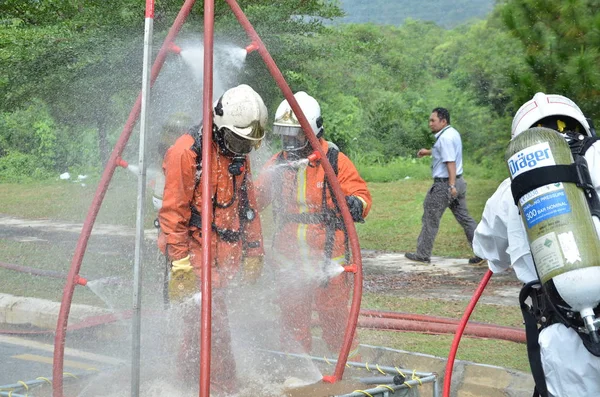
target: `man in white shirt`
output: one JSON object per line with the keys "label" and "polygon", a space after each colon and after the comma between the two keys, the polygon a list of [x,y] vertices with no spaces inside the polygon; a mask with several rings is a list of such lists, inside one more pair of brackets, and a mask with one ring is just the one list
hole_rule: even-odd
{"label": "man in white shirt", "polygon": [[[446,108],[435,108],[430,115],[429,126],[436,139],[435,143],[431,149],[420,149],[416,155],[420,157],[432,155],[432,174],[434,182],[427,194],[423,205],[424,209],[421,232],[418,238],[416,253],[406,252],[405,257],[416,262],[429,263],[435,239],[439,229],[440,220],[446,208],[450,208],[455,218],[463,228],[468,241],[472,245],[474,231],[477,224],[468,211],[466,201],[466,192],[467,186],[462,176],[463,171],[462,152],[462,142],[459,132],[450,125],[450,114]],[[469,259],[470,264],[480,264],[484,260],[478,257]]]}

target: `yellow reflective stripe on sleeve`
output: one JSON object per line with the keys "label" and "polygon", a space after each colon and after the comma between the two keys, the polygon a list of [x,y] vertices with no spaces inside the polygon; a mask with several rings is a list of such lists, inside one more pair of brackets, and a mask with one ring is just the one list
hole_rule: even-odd
{"label": "yellow reflective stripe on sleeve", "polygon": [[[304,213],[308,212],[308,209],[306,201],[307,179],[307,167],[303,166],[297,173],[297,195],[298,213]],[[299,222],[297,232],[297,238],[300,257],[301,261],[306,265],[308,265],[309,257],[309,248],[307,242],[307,234],[308,224],[300,224]]]}
{"label": "yellow reflective stripe on sleeve", "polygon": [[332,258],[331,261],[332,262],[341,266],[347,265],[346,264],[346,260],[345,256],[337,256],[339,257]]}

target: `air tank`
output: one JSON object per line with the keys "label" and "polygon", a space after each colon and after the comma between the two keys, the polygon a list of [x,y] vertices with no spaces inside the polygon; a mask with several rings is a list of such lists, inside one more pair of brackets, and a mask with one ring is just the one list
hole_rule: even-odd
{"label": "air tank", "polygon": [[[587,201],[583,191],[573,183],[558,182],[546,185],[533,189],[520,198],[518,204],[539,278],[546,287],[554,287],[562,299],[587,322],[585,318],[594,315],[593,309],[600,303],[600,245]],[[571,151],[565,139],[557,132],[547,128],[535,127],[527,130],[515,137],[508,146],[505,156],[511,179],[537,168],[555,165],[568,165],[574,162]]]}

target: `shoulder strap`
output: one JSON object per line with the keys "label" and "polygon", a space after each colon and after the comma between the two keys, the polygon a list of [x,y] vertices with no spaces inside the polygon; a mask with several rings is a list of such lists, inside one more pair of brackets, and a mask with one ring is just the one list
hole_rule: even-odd
{"label": "shoulder strap", "polygon": [[568,142],[570,148],[576,165],[578,165],[580,174],[585,182],[585,186],[581,186],[584,190],[586,194],[586,198],[590,207],[591,213],[598,218],[600,218],[600,199],[596,193],[591,177],[587,162],[584,156],[588,149],[597,142],[600,138],[596,137],[590,137],[581,134],[577,136],[570,135]]}
{"label": "shoulder strap", "polygon": [[[344,231],[345,242],[345,255],[346,263],[350,262],[349,253],[350,255],[348,235],[345,225],[339,218],[335,210],[332,214],[327,207],[327,190],[329,190],[335,207],[338,208],[338,204],[336,198],[330,185],[325,176],[322,192],[322,213],[325,218],[330,217],[326,223],[326,238],[324,251],[326,262],[332,259],[333,249],[335,238],[335,234],[337,227]],[[327,158],[331,165],[336,176],[338,175],[338,160],[340,151],[334,145],[330,145],[326,154]]]}
{"label": "shoulder strap", "polygon": [[189,148],[196,153],[196,174],[195,181],[196,187],[200,180],[200,173],[202,166],[202,132],[199,124],[190,128],[188,132],[194,139],[194,144]]}
{"label": "shoulder strap", "polygon": [[339,151],[337,148],[333,147],[329,147],[327,152],[326,154],[327,158],[331,165],[333,169],[336,176],[338,175],[338,163]]}
{"label": "shoulder strap", "polygon": [[[540,329],[539,330],[535,311],[540,309],[535,307],[539,305],[541,297],[538,292],[541,286],[537,280],[535,280],[523,286],[519,295],[519,301],[524,321],[526,336],[526,341],[528,357],[533,378],[535,383],[534,396],[548,397],[547,386],[541,360],[540,350],[540,346],[538,341]],[[532,307],[526,302],[527,298],[531,298]]]}
{"label": "shoulder strap", "polygon": [[568,141],[573,156],[578,155],[584,156],[588,149],[595,143],[600,139],[597,137],[589,137],[584,135],[580,135],[576,136],[569,135],[570,139]]}

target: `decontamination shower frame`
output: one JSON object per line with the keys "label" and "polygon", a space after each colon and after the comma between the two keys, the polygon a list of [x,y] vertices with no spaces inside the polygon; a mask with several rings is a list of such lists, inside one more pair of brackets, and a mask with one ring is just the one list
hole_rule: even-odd
{"label": "decontamination shower frame", "polygon": [[[352,302],[341,349],[333,375],[323,376],[323,381],[333,383],[342,379],[346,363],[358,321],[362,291],[362,260],[356,230],[342,191],[334,171],[285,79],[262,41],[236,0],[224,0],[229,6],[250,39],[253,47],[260,55],[273,78],[297,116],[312,147],[319,153],[322,165],[340,209],[343,220],[346,226],[353,263],[344,270],[354,274],[354,286]],[[53,397],[63,397],[63,374],[64,354],[67,324],[75,286],[92,229],[112,177],[135,124],[146,101],[147,90],[144,85],[132,109],[104,170],[85,220],[76,246],[64,289],[56,329],[53,365]],[[201,359],[199,389],[199,397],[206,397],[210,395],[211,323],[211,250],[205,249],[202,253],[202,273],[206,276],[200,281],[203,295],[200,320],[200,333]],[[203,115],[212,114],[213,74],[214,0],[204,0],[204,44]],[[196,0],[185,0],[157,55],[148,78],[151,86],[155,81],[172,45]],[[202,200],[202,245],[210,248],[212,213],[209,200]],[[210,170],[212,134],[202,134],[202,169]],[[153,0],[146,0],[146,36],[151,33],[154,5]],[[203,197],[211,197],[210,172],[202,172],[201,187]],[[212,117],[203,117],[203,131],[212,131]],[[143,166],[143,128],[140,133],[140,162]],[[139,189],[145,179],[145,168],[140,166]],[[136,227],[143,225],[139,218],[141,212],[138,204]],[[138,392],[132,386],[132,396]],[[136,311],[139,316],[139,306]]]}

